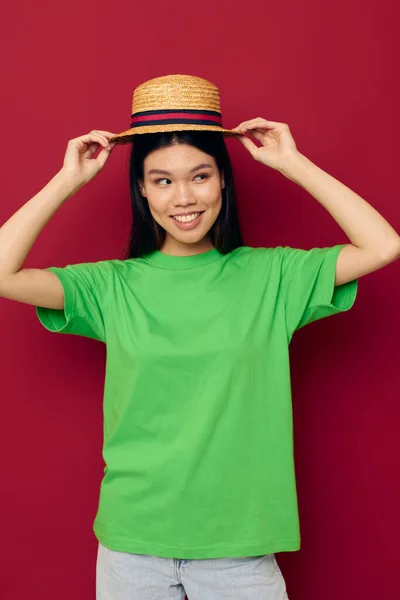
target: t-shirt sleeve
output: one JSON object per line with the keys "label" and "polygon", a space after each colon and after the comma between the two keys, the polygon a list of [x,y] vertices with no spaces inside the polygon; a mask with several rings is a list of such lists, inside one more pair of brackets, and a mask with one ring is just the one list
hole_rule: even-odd
{"label": "t-shirt sleeve", "polygon": [[349,310],[354,304],[358,289],[358,279],[353,280],[335,287],[336,266],[339,253],[348,244],[342,244],[331,247],[315,248],[309,250],[297,249],[289,247],[282,247],[281,280],[281,291],[284,297],[286,326],[290,340],[294,331],[316,320]]}
{"label": "t-shirt sleeve", "polygon": [[54,309],[36,306],[36,313],[39,320],[44,327],[52,332],[77,335],[94,339],[104,342],[106,341],[104,318],[104,313],[107,308],[110,287],[109,283],[110,271],[106,260],[95,263],[83,263],[71,265],[64,267],[49,267],[45,269],[54,273],[60,281],[64,290],[64,309]]}

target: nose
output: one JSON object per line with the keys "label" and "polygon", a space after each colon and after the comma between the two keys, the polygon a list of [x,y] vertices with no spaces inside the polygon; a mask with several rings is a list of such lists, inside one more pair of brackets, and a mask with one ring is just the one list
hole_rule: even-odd
{"label": "nose", "polygon": [[191,191],[189,186],[184,183],[182,183],[177,189],[173,204],[176,206],[185,206],[195,204],[197,204],[197,200],[193,195]]}

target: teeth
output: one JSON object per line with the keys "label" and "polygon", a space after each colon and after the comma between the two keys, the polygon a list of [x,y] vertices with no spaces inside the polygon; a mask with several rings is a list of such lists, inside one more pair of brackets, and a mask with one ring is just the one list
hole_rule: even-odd
{"label": "teeth", "polygon": [[173,217],[174,219],[179,221],[180,222],[189,222],[193,221],[198,218],[198,216],[201,214],[198,212],[190,215],[184,216],[175,216]]}

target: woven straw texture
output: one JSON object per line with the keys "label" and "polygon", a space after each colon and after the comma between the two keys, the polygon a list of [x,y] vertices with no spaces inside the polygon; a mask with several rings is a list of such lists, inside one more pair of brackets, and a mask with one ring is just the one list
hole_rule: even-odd
{"label": "woven straw texture", "polygon": [[[179,74],[173,74],[151,79],[141,84],[134,90],[132,102],[132,120],[138,112],[172,110],[177,112],[181,110],[214,111],[221,114],[219,90],[213,83],[201,77]],[[172,124],[142,125],[131,128],[110,138],[109,141],[123,144],[133,141],[135,135],[148,133],[190,130],[218,131],[226,136],[238,135],[238,132],[226,129],[219,125],[176,123]]]}

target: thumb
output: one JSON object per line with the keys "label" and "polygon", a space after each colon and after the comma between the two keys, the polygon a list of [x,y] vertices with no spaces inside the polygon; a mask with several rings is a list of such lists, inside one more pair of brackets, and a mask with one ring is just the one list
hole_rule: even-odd
{"label": "thumb", "polygon": [[104,166],[110,155],[112,150],[116,144],[116,142],[112,142],[114,143],[110,143],[110,148],[103,148],[96,158],[97,161],[101,167],[105,167]]}

